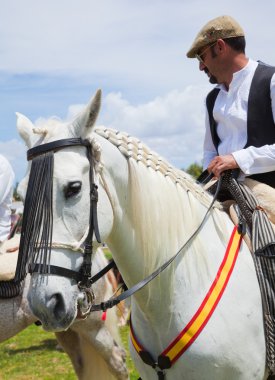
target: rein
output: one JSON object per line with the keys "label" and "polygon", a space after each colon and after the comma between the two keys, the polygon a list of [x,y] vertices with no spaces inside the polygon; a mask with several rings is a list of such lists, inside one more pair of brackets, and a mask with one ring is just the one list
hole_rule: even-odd
{"label": "rein", "polygon": [[182,251],[197,235],[204,224],[206,219],[216,200],[221,187],[222,177],[220,177],[217,183],[216,190],[211,203],[208,208],[201,222],[197,228],[177,252],[177,253],[168,260],[163,264],[155,271],[147,277],[139,282],[129,289],[128,289],[116,297],[112,297],[108,300],[100,303],[101,304],[93,304],[91,307],[91,311],[105,311],[110,308],[111,308],[134,294],[141,289],[150,282],[162,272],[179,256]]}

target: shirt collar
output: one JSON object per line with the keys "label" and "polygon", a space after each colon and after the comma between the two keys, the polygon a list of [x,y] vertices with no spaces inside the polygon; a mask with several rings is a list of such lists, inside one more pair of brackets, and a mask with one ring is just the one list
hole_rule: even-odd
{"label": "shirt collar", "polygon": [[[229,90],[232,90],[240,85],[240,84],[247,76],[255,71],[257,66],[258,66],[258,62],[255,61],[251,59],[249,59],[247,64],[240,70],[234,73],[233,72],[233,77],[231,82],[229,86]],[[216,87],[226,92],[228,92],[224,85],[222,84],[221,84]]]}

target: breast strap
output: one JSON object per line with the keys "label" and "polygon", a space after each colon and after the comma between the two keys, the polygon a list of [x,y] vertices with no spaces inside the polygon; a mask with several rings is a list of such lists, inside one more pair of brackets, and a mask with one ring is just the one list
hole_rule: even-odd
{"label": "breast strap", "polygon": [[222,262],[218,270],[214,280],[210,288],[198,309],[189,322],[180,333],[158,357],[156,362],[152,356],[139,341],[134,331],[132,321],[130,321],[130,335],[133,346],[144,363],[156,370],[159,379],[165,379],[165,369],[169,369],[192,344],[197,338],[204,328],[215,310],[224,292],[234,268],[238,255],[242,240],[242,235],[238,230],[237,226],[235,226],[232,233]]}

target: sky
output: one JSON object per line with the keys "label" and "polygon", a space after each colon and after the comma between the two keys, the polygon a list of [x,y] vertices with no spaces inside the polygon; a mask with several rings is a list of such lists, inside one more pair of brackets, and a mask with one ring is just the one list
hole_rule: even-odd
{"label": "sky", "polygon": [[98,124],[124,131],[138,138],[178,168],[186,168],[193,163],[201,163],[204,131],[204,99],[211,87],[205,74],[199,71],[198,61],[186,58],[186,54],[200,28],[211,19],[221,15],[231,15],[240,23],[245,31],[247,43],[247,56],[275,65],[275,27],[274,22],[275,0],[230,0],[102,0],[8,0],[0,0],[0,153],[7,157],[15,171],[16,181],[23,179],[26,168],[26,148],[17,131],[15,112],[23,113],[35,123],[55,115],[63,120],[71,120],[88,102],[98,88],[103,90],[103,99]]}

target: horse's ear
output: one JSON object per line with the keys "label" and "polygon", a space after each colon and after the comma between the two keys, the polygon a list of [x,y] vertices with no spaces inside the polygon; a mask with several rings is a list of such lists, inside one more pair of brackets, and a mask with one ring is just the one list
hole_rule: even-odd
{"label": "horse's ear", "polygon": [[17,121],[17,129],[21,137],[25,142],[28,148],[31,148],[32,144],[33,129],[34,127],[33,123],[25,116],[24,115],[17,112],[16,111]]}
{"label": "horse's ear", "polygon": [[76,118],[73,122],[72,125],[73,131],[76,137],[77,136],[81,136],[86,135],[90,132],[92,128],[95,123],[99,113],[101,105],[101,90],[99,89],[91,100],[87,106]]}

